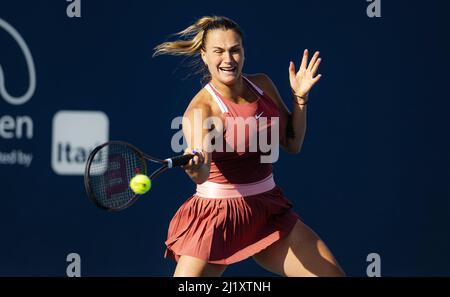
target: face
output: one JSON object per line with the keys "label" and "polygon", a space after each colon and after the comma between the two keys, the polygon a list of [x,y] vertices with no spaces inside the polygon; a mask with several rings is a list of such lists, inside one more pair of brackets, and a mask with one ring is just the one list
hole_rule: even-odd
{"label": "face", "polygon": [[238,33],[233,30],[228,30],[216,29],[207,32],[205,48],[201,54],[203,62],[206,64],[213,80],[218,81],[226,85],[231,85],[236,82],[239,77],[240,77],[244,61],[244,49],[242,45],[242,40]]}

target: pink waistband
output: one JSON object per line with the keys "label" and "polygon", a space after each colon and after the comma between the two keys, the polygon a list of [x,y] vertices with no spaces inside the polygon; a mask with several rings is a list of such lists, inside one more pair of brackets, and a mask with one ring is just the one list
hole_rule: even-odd
{"label": "pink waistband", "polygon": [[256,182],[243,184],[222,184],[211,182],[205,182],[197,186],[197,190],[196,195],[205,198],[232,198],[244,196],[250,196],[258,194],[269,191],[275,187],[275,184],[272,173],[270,175],[262,180]]}

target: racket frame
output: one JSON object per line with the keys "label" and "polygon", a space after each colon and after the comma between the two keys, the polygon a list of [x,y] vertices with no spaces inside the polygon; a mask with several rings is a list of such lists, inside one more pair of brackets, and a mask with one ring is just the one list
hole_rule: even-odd
{"label": "racket frame", "polygon": [[[140,195],[134,193],[133,197],[129,201],[123,205],[119,207],[115,208],[109,208],[99,203],[98,199],[95,199],[95,195],[92,189],[90,178],[90,171],[92,163],[98,151],[109,145],[122,145],[127,147],[133,151],[141,160],[144,168],[144,172],[140,173],[147,175],[147,164],[146,160],[155,163],[163,165],[154,171],[149,177],[150,181],[154,179],[163,172],[168,169],[173,167],[173,158],[183,158],[186,156],[177,156],[172,158],[162,159],[157,158],[144,153],[139,149],[135,146],[127,142],[114,140],[115,141],[109,141],[100,145],[93,149],[88,158],[86,163],[84,177],[84,183],[87,194],[90,200],[98,207],[104,210],[111,212],[116,212],[124,209],[130,206],[138,199]],[[188,159],[191,158],[195,155],[189,155]]]}

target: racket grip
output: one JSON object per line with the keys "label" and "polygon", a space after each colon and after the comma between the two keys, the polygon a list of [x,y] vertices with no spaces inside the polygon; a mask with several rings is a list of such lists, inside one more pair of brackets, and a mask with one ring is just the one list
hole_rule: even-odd
{"label": "racket grip", "polygon": [[183,155],[175,156],[174,157],[166,159],[165,161],[167,162],[167,167],[169,167],[169,168],[182,166],[188,164],[189,162],[194,156],[193,154],[187,154]]}

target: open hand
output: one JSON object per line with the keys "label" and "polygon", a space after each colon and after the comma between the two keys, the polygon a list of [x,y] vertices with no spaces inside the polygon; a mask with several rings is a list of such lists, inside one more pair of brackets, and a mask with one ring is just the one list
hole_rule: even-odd
{"label": "open hand", "polygon": [[307,97],[312,87],[318,82],[322,75],[320,74],[316,76],[317,71],[319,66],[321,62],[321,58],[319,58],[319,53],[317,50],[308,64],[308,51],[309,50],[305,49],[303,55],[301,63],[300,68],[296,74],[295,70],[295,66],[294,62],[290,62],[289,71],[289,75],[290,83],[292,90],[296,96],[303,98]]}

